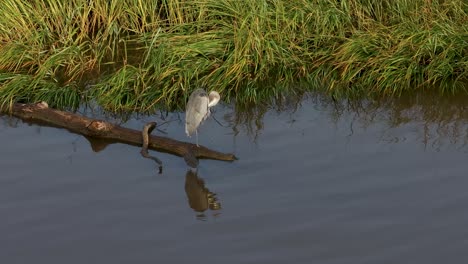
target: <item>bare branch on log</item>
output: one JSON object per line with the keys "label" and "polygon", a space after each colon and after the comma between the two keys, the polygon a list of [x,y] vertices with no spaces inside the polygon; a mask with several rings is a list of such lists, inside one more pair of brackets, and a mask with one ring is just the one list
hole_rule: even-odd
{"label": "bare branch on log", "polygon": [[[52,126],[65,128],[69,131],[89,137],[111,140],[117,142],[140,146],[143,144],[142,132],[112,124],[106,121],[93,119],[73,113],[53,109],[48,107],[47,103],[42,102],[35,104],[27,104],[15,103],[10,108],[0,109],[3,112],[27,121],[44,123]],[[149,144],[148,148],[154,150],[165,152],[183,157],[193,167],[198,158],[226,161],[233,161],[237,159],[233,154],[227,154],[212,150],[202,146],[198,147],[194,144],[178,141],[170,138],[150,135]]]}

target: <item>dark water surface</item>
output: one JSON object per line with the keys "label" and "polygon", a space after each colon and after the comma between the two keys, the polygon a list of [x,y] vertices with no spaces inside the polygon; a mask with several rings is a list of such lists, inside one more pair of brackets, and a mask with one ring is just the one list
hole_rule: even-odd
{"label": "dark water surface", "polygon": [[[232,163],[202,160],[197,175],[189,173],[183,159],[171,155],[152,152],[164,161],[164,173],[158,176],[154,162],[140,156],[138,147],[116,144],[109,145],[99,152],[94,152],[87,139],[60,129],[30,125],[6,116],[0,118],[0,263],[319,263],[323,264],[354,263],[468,263],[468,123],[467,98],[414,97],[384,102],[332,103],[315,96],[308,96],[297,102],[283,101],[275,108],[259,107],[238,113],[230,106],[217,107],[215,117],[223,126],[212,119],[207,120],[200,132],[200,144],[222,151],[235,153],[240,159]],[[183,126],[183,114],[174,113],[167,116],[167,120],[177,120],[160,127],[171,137],[186,141]],[[156,115],[151,117],[133,118],[122,125],[138,129],[151,120],[161,121],[161,117]],[[207,202],[207,195],[214,197]]]}

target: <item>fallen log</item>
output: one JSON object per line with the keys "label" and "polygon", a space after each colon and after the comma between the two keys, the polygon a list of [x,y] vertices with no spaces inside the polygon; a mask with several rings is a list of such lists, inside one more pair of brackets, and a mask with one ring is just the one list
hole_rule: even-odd
{"label": "fallen log", "polygon": [[[83,135],[87,137],[102,139],[138,146],[142,146],[143,141],[142,132],[137,130],[130,129],[101,120],[93,119],[73,113],[62,111],[48,107],[47,103],[42,102],[34,104],[26,104],[16,103],[7,108],[1,109],[1,112],[6,113],[29,122],[39,122],[42,124],[64,128],[71,132]],[[208,159],[224,161],[233,161],[237,159],[235,155],[223,153],[201,146],[185,142],[178,141],[170,138],[158,136],[150,135],[149,140],[148,148],[154,150],[168,153],[183,157],[189,166],[194,167],[198,166],[198,159]]]}

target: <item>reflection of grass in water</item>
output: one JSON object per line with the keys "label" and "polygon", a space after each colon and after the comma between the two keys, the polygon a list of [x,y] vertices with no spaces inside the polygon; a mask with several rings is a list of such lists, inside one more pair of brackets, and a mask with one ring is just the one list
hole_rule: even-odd
{"label": "reflection of grass in water", "polygon": [[157,107],[182,108],[189,92],[197,86],[204,86],[220,91],[226,100],[234,97],[243,102],[257,102],[295,87],[291,85],[299,79],[307,80],[310,89],[324,86],[335,95],[399,94],[403,91],[435,85],[442,91],[464,90],[463,85],[468,80],[467,5],[465,0],[369,1],[365,0],[325,1],[216,0],[186,1],[179,0],[149,1],[125,0],[121,1],[55,0],[3,0],[0,9],[0,104],[7,105],[16,101],[29,101],[44,100],[56,107],[77,107],[79,100],[93,100],[110,111],[154,111]]}
{"label": "reflection of grass in water", "polygon": [[313,104],[321,111],[325,110],[330,119],[335,123],[345,123],[345,128],[349,126],[350,132],[348,136],[352,137],[357,128],[365,129],[377,125],[384,125],[380,139],[389,142],[401,142],[405,139],[395,137],[391,130],[407,125],[414,126],[416,137],[427,147],[438,149],[446,144],[453,144],[460,148],[468,144],[468,111],[467,107],[468,95],[442,95],[437,92],[414,92],[402,94],[399,98],[361,99],[352,99],[334,100],[329,97],[319,93],[306,93],[291,97],[286,97],[290,100],[284,101],[284,97],[277,98],[266,104],[245,106],[236,108],[236,113],[230,118],[232,129],[240,131],[240,127],[246,130],[255,140],[264,128],[263,121],[265,114],[269,111],[279,111],[289,113],[294,120],[294,113],[304,104]]}
{"label": "reflection of grass in water", "polygon": [[468,144],[468,115],[466,103],[468,100],[468,96],[464,95],[449,95],[443,96],[438,93],[425,93],[414,96],[406,96],[402,98],[390,100],[384,107],[388,112],[388,127],[394,128],[411,123],[417,124],[417,131],[420,141],[427,147],[438,149],[446,144],[455,144],[461,146]]}

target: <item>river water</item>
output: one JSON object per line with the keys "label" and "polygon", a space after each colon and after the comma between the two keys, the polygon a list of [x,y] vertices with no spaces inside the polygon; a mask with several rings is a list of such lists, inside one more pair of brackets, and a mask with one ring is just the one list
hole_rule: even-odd
{"label": "river water", "polygon": [[[159,176],[155,163],[140,156],[138,147],[121,144],[103,145],[62,129],[39,126],[4,116],[0,120],[0,258],[2,263],[262,263],[319,263],[324,264],[373,263],[467,263],[468,259],[468,125],[467,97],[442,97],[438,95],[415,95],[395,100],[347,102],[334,102],[309,93],[298,100],[282,98],[272,106],[259,106],[241,111],[229,105],[217,106],[214,115],[200,129],[200,144],[224,152],[235,153],[239,160],[231,163],[201,159],[198,174],[190,172],[182,158],[163,153],[151,152],[164,162],[164,172]],[[174,139],[194,141],[184,135],[183,112],[141,117],[133,116],[124,122],[110,118],[124,126],[139,129],[148,121],[167,122],[159,129]]]}

